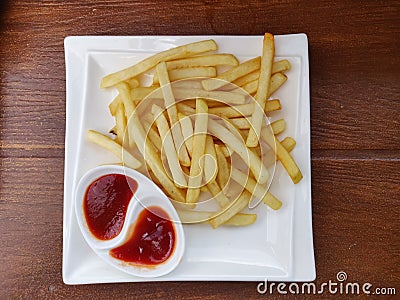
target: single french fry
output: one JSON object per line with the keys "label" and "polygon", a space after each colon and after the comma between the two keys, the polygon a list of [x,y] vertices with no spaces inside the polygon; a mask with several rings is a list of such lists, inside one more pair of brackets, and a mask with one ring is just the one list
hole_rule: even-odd
{"label": "single french fry", "polygon": [[[228,105],[230,104],[225,104],[218,101],[207,99],[205,99],[209,108],[216,107],[220,107],[222,105]],[[194,99],[188,99],[181,102],[193,108],[197,107],[196,106],[196,100]]]}
{"label": "single french fry", "polygon": [[94,143],[106,149],[111,152],[115,155],[122,161],[124,161],[125,165],[131,168],[136,169],[140,168],[143,164],[131,154],[123,147],[119,144],[110,138],[100,133],[93,130],[88,130],[87,137],[89,141]]}
{"label": "single french fry", "polygon": [[[168,71],[169,78],[171,82],[184,79],[191,78],[211,77],[215,77],[217,74],[216,68],[214,67],[191,67],[187,68],[173,69]],[[156,73],[154,76],[153,81],[153,85],[155,85],[159,84],[158,74]]]}
{"label": "single french fry", "polygon": [[132,66],[117,72],[108,75],[103,78],[100,85],[101,88],[111,87],[122,81],[135,77],[148,70],[156,66],[159,62],[164,61],[172,60],[192,56],[196,54],[205,53],[205,52],[217,50],[217,45],[214,40],[206,40],[204,41],[196,42],[188,44],[160,52],[147,58],[136,64]]}
{"label": "single french fry", "polygon": [[193,125],[191,121],[190,117],[186,116],[182,113],[178,113],[178,117],[181,124],[182,134],[184,139],[185,145],[190,156],[192,157],[193,147],[193,136],[194,132]]}
{"label": "single french fry", "polygon": [[235,215],[223,224],[223,225],[234,226],[247,226],[255,223],[257,219],[257,214],[251,214],[239,213]]}
{"label": "single french fry", "polygon": [[269,88],[268,94],[267,98],[268,98],[274,94],[274,92],[278,90],[287,80],[287,76],[281,73],[277,73],[273,75],[272,75]]}
{"label": "single french fry", "polygon": [[[277,158],[274,151],[271,149],[264,153],[263,156],[263,162],[267,168],[271,166],[276,162]],[[290,152],[295,148],[296,142],[293,138],[289,137],[287,137],[280,142],[282,145],[286,150],[286,151]]]}
{"label": "single french fry", "polygon": [[257,183],[254,179],[249,176],[249,174],[246,174],[235,168],[232,167],[231,178],[251,193],[251,194],[260,199],[267,205],[271,207],[272,209],[277,210],[282,206],[282,202],[270,193],[263,187]]}
{"label": "single french fry", "polygon": [[280,142],[282,146],[286,149],[286,151],[290,152],[294,149],[296,145],[296,141],[291,137],[287,137],[285,138]]}
{"label": "single french fry", "polygon": [[260,64],[261,60],[260,57],[256,57],[238,65],[212,79],[207,79],[202,81],[202,84],[205,89],[209,91],[217,89],[222,87],[228,83],[233,81],[239,78],[260,68]]}
{"label": "single french fry", "polygon": [[139,81],[135,78],[131,78],[125,81],[128,85],[129,85],[131,89],[134,88],[136,88],[140,86],[140,85]]}
{"label": "single french fry", "polygon": [[237,128],[241,130],[245,130],[250,128],[250,121],[245,117],[241,117],[237,118],[233,118],[227,119],[231,123]]}
{"label": "single french fry", "polygon": [[167,66],[168,70],[183,68],[200,67],[214,66],[223,65],[237,66],[239,63],[237,59],[234,55],[230,54],[212,54],[208,55],[197,56],[181,59],[170,61],[167,62]]}
{"label": "single french fry", "polygon": [[157,65],[156,70],[159,77],[161,87],[164,98],[164,103],[167,110],[168,115],[171,128],[173,141],[175,148],[178,153],[178,157],[180,162],[185,166],[190,166],[190,159],[185,146],[181,128],[180,122],[178,122],[178,116],[176,104],[174,94],[173,94],[167,71],[166,65],[163,61]]}
{"label": "single french fry", "polygon": [[[220,116],[226,118],[234,118],[246,116],[250,116],[253,113],[254,109],[254,103],[249,103],[247,104],[231,106],[226,106],[210,108],[209,110],[209,114],[211,115],[215,115]],[[274,99],[266,102],[265,109],[266,112],[270,112],[281,109],[281,107],[279,99]]]}
{"label": "single french fry", "polygon": [[197,78],[193,79],[190,79],[180,80],[173,83],[173,88],[176,89],[189,89],[199,90],[203,89],[201,83],[202,82],[198,79]]}
{"label": "single french fry", "polygon": [[216,178],[219,171],[219,166],[217,162],[217,155],[214,147],[214,143],[212,137],[207,135],[206,140],[206,144],[204,160],[204,175],[205,183],[207,184],[211,182],[214,182]]}
{"label": "single french fry", "polygon": [[[214,100],[224,103],[237,105],[246,103],[246,98],[244,93],[224,91],[206,91],[202,89],[187,88],[175,87],[175,82],[172,87],[173,94],[176,100],[181,100],[199,98]],[[163,95],[161,89],[158,87],[143,87],[141,88],[132,89],[132,97],[136,104],[137,103],[146,98],[157,99],[163,99]]]}
{"label": "single french fry", "polygon": [[242,93],[235,93],[223,91],[208,91],[202,90],[188,89],[174,88],[174,93],[177,99],[186,99],[201,98],[205,99],[218,101],[224,103],[237,105],[246,103],[245,95]]}
{"label": "single french fry", "polygon": [[286,129],[286,121],[284,119],[280,119],[271,123],[270,125],[275,136],[285,131]]}
{"label": "single french fry", "polygon": [[200,189],[201,192],[203,193],[207,192],[207,187],[205,186],[201,186]]}
{"label": "single french fry", "polygon": [[129,139],[129,135],[125,134],[126,128],[126,123],[127,123],[125,114],[124,110],[124,106],[122,102],[120,102],[117,108],[116,114],[115,115],[116,125],[117,139],[116,137],[117,142],[121,145],[128,145],[129,143],[130,142],[125,139]]}
{"label": "single french fry", "polygon": [[[259,183],[262,184],[267,182],[269,175],[268,171],[262,163],[261,159],[256,154],[248,149],[244,143],[244,141],[238,138],[239,132],[232,125],[229,129],[224,126],[220,124],[216,121],[209,118],[208,123],[208,128],[210,132],[227,145],[227,146],[238,154],[250,169]],[[236,130],[237,134],[233,134]]]}
{"label": "single french fry", "polygon": [[[130,96],[130,89],[128,84],[126,83],[119,83],[118,85],[117,83],[117,88],[121,97],[122,102],[124,106],[127,123],[128,124],[130,123],[130,119],[135,109],[135,104],[131,101]],[[127,133],[129,145],[129,148],[132,149],[135,147],[135,135],[133,134],[133,130],[132,126],[127,126]]]}
{"label": "single french fry", "polygon": [[[156,95],[155,99],[163,99],[163,95],[161,90],[159,90],[161,88],[158,86],[151,86],[149,87],[141,87],[135,88],[131,90],[131,94],[133,101],[137,104],[142,100],[148,97],[152,98],[153,94]],[[154,91],[158,90],[157,92]]]}
{"label": "single french fry", "polygon": [[147,120],[143,121],[144,128],[146,132],[146,136],[150,139],[151,143],[155,146],[156,150],[161,152],[162,148],[162,142],[159,134],[157,129],[154,128]]}
{"label": "single french fry", "polygon": [[129,103],[133,112],[131,117],[127,125],[128,131],[135,139],[138,150],[142,155],[146,163],[149,167],[168,195],[170,195],[173,200],[180,202],[185,202],[185,197],[182,190],[175,186],[173,182],[169,177],[164,169],[161,159],[157,154],[146,135],[146,133],[136,112],[136,107],[131,98],[131,94],[129,92],[129,85],[122,83],[118,84],[121,96],[122,96],[125,109],[128,109],[125,103]]}
{"label": "single french fry", "polygon": [[200,189],[202,178],[202,172],[203,166],[204,161],[200,159],[205,153],[206,141],[207,130],[208,124],[208,109],[207,104],[205,100],[199,98],[196,101],[196,116],[194,128],[193,149],[190,171],[190,175],[188,184],[188,188],[186,196],[186,203],[197,203],[200,193]]}
{"label": "single french fry", "polygon": [[282,60],[281,60],[274,62],[272,69],[272,74],[283,72],[290,70],[291,66],[289,61],[286,59]]}
{"label": "single french fry", "polygon": [[220,207],[225,207],[230,201],[227,197],[221,190],[216,181],[214,181],[207,184],[207,188],[216,201]]}
{"label": "single french fry", "polygon": [[258,87],[255,99],[258,105],[255,105],[251,120],[252,125],[249,132],[246,142],[247,147],[256,147],[259,142],[259,138],[264,117],[265,113],[264,110],[266,99],[267,101],[272,72],[272,68],[274,56],[274,39],[273,35],[267,33],[264,35],[263,48],[263,54],[261,60],[260,74],[258,82]]}
{"label": "single french fry", "polygon": [[[213,218],[217,214],[214,212],[199,211],[187,210],[177,210],[180,220],[184,224],[193,224],[206,222]],[[245,226],[253,224],[257,218],[257,214],[252,214],[238,213],[222,225],[231,226]]]}
{"label": "single french fry", "polygon": [[110,114],[115,117],[119,103],[122,103],[122,99],[120,95],[117,95],[112,101],[111,103],[110,101],[109,108]]}
{"label": "single french fry", "polygon": [[220,144],[218,145],[221,151],[226,158],[228,157],[232,157],[231,156],[233,152],[233,151],[224,145]]}
{"label": "single french fry", "polygon": [[252,95],[257,92],[258,86],[258,80],[254,80],[254,81],[248,83],[242,86],[242,89],[248,93],[248,94]]}
{"label": "single french fry", "polygon": [[264,141],[274,150],[277,157],[284,167],[294,183],[297,184],[303,177],[301,172],[296,163],[292,157],[289,153],[282,145],[278,140],[271,132],[270,128],[264,128],[261,132],[261,136]]}
{"label": "single french fry", "polygon": [[157,105],[153,104],[152,109],[152,113],[154,114],[156,123],[160,136],[162,143],[162,148],[166,154],[167,160],[175,185],[182,188],[187,188],[187,181],[183,172],[180,166],[176,146],[173,141],[173,137],[166,118],[163,113],[163,109]]}
{"label": "single french fry", "polygon": [[237,184],[234,180],[230,180],[229,184],[229,188],[224,189],[224,192],[229,199],[234,199],[239,195],[241,194],[244,189],[241,185]]}
{"label": "single french fry", "polygon": [[258,70],[252,72],[241,77],[237,79],[232,82],[233,84],[238,86],[241,87],[253,81],[258,80],[260,72],[259,68]]}
{"label": "single french fry", "polygon": [[178,112],[184,115],[194,115],[196,113],[196,109],[184,103],[180,102],[178,103],[177,104]]}
{"label": "single french fry", "polygon": [[225,223],[234,216],[238,214],[241,211],[248,206],[248,204],[251,199],[251,195],[248,191],[243,191],[241,195],[234,200],[233,203],[230,203],[225,207],[221,209],[221,213],[216,216],[216,217],[211,219],[209,222],[214,229],[218,228],[220,226]]}
{"label": "single french fry", "polygon": [[[239,129],[244,130],[249,129],[251,124],[250,123],[248,119],[244,117],[239,117],[241,118],[232,118],[228,119],[233,125]],[[275,135],[279,134],[285,131],[286,127],[286,123],[284,119],[280,119],[276,121],[275,121],[270,124],[273,131]]]}
{"label": "single french fry", "polygon": [[220,146],[216,144],[215,147],[216,154],[218,166],[218,170],[217,177],[216,179],[219,186],[222,190],[226,186],[229,180],[230,174],[229,165],[222,151]]}
{"label": "single french fry", "polygon": [[[276,91],[280,88],[287,79],[287,78],[284,74],[280,73],[276,73],[271,76],[269,91],[267,98],[268,98]],[[245,84],[240,88],[232,90],[231,92],[234,93],[243,93],[243,90],[249,94],[252,95],[257,92],[258,88],[258,79],[253,81],[252,81]]]}
{"label": "single french fry", "polygon": [[[209,108],[211,108],[221,106],[221,104],[224,105],[224,103],[222,103],[219,101],[218,101],[207,99],[207,104]],[[225,102],[225,105],[229,105],[231,104],[226,104]],[[187,101],[187,102],[191,102],[189,101],[191,100]]]}

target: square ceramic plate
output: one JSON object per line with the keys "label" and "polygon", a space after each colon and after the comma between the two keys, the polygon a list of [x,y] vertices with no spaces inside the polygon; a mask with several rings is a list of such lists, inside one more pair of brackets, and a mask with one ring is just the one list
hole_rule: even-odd
{"label": "square ceramic plate", "polygon": [[86,130],[93,129],[105,133],[113,126],[113,120],[108,111],[108,104],[117,93],[114,89],[99,89],[99,83],[103,76],[133,64],[154,53],[187,43],[213,38],[219,46],[219,53],[233,53],[241,61],[260,55],[262,51],[262,36],[190,36],[84,37],[69,37],[65,39],[66,77],[66,123],[64,203],[63,244],[63,281],[68,284],[152,281],[262,281],[266,279],[276,281],[310,281],[315,279],[315,271],[312,234],[310,144],[310,114],[308,48],[307,36],[303,34],[275,36],[276,50],[276,59],[288,59],[293,67],[287,72],[288,80],[273,96],[280,99],[283,109],[271,115],[272,120],[283,118],[287,121],[287,129],[283,135],[292,137],[298,142],[293,154],[305,178],[295,186],[279,164],[277,168],[270,191],[283,201],[283,207],[278,211],[272,211],[264,205],[259,205],[254,209],[258,216],[256,223],[250,226],[239,228],[224,227],[214,230],[208,225],[184,225],[186,240],[186,251],[180,265],[171,273],[162,277],[149,279],[134,277],[111,267],[98,257],[86,243],[79,229],[74,211],[73,202],[74,192],[78,181],[85,172],[100,164],[113,163],[118,160],[111,154],[97,146],[89,143],[85,138]]}

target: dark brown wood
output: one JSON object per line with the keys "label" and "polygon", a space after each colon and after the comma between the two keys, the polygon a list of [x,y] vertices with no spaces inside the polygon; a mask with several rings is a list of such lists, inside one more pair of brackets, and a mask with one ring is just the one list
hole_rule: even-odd
{"label": "dark brown wood", "polygon": [[216,34],[259,35],[267,31],[277,34],[305,32],[309,38],[311,94],[313,218],[317,279],[319,283],[334,279],[338,270],[346,271],[352,281],[371,282],[374,286],[393,287],[400,293],[400,241],[398,233],[400,226],[398,212],[400,208],[400,55],[400,5],[398,1],[264,1],[151,1],[26,1],[6,1],[1,4],[0,61],[0,225],[1,234],[0,281],[1,298],[117,298],[164,299],[168,298],[209,299],[257,298],[256,283],[234,282],[210,282],[112,284],[81,286],[67,286],[62,283],[61,271],[62,249],[62,222],[65,116],[65,72],[63,40],[68,35],[188,35]]}

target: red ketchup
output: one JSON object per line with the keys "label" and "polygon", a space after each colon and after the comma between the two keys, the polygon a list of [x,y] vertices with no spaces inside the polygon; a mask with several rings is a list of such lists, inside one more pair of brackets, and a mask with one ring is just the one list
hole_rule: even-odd
{"label": "red ketchup", "polygon": [[134,193],[137,189],[137,182],[131,178],[121,174],[109,174],[101,177],[92,182],[87,189],[85,194],[83,206],[85,218],[90,231],[98,240],[108,240],[117,236],[121,231],[124,223],[127,210],[130,201]]}
{"label": "red ketchup", "polygon": [[120,260],[138,265],[153,266],[164,262],[172,255],[175,245],[175,231],[174,226],[167,213],[161,208],[156,206],[152,206],[142,211],[139,215],[130,238],[122,245],[109,251],[110,255]]}

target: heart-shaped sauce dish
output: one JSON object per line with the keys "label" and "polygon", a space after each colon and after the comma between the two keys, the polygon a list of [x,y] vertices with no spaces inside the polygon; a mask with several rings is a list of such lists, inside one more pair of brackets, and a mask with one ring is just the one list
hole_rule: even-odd
{"label": "heart-shaped sauce dish", "polygon": [[148,178],[135,170],[116,165],[104,165],[93,168],[83,175],[77,186],[75,196],[75,211],[80,229],[86,241],[96,254],[113,267],[135,276],[144,277],[156,277],[165,275],[173,271],[177,267],[183,256],[185,245],[184,231],[178,215],[169,198]]}

